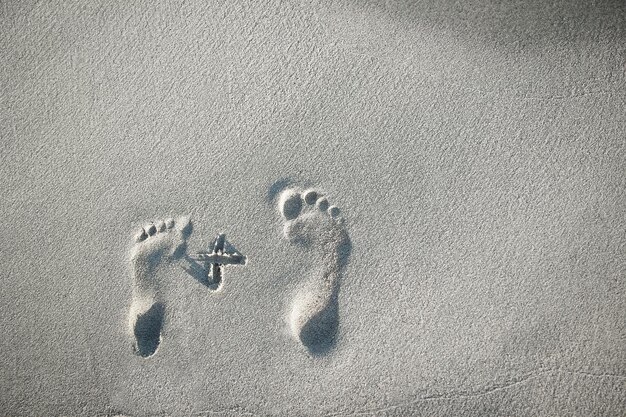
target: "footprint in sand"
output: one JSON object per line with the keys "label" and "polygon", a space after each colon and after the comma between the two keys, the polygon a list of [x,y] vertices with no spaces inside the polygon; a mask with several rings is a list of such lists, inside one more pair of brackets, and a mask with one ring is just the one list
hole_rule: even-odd
{"label": "footprint in sand", "polygon": [[325,354],[333,348],[338,330],[338,297],[341,277],[350,255],[351,243],[338,208],[330,205],[327,199],[312,189],[302,193],[294,189],[289,189],[282,192],[279,199],[279,210],[285,220],[284,235],[291,242],[302,246],[312,252],[314,263],[311,277],[305,280],[294,300],[289,317],[289,324],[292,334],[314,355]]}
{"label": "footprint in sand", "polygon": [[163,285],[171,278],[172,268],[185,252],[187,239],[191,233],[191,223],[188,217],[183,217],[176,220],[169,219],[144,227],[136,237],[135,242],[131,255],[131,261],[133,284],[133,295],[129,317],[130,329],[134,336],[134,352],[143,357],[152,356],[156,351],[161,341],[161,332],[165,319],[166,304],[163,295]]}

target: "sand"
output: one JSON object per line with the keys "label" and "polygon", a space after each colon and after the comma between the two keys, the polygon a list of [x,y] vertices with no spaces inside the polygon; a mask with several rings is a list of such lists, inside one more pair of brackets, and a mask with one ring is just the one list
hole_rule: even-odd
{"label": "sand", "polygon": [[624,416],[626,403],[626,6],[616,1],[358,2],[354,1],[188,2],[55,2],[5,1],[0,3],[0,212],[4,226],[0,247],[0,415],[342,416]]}

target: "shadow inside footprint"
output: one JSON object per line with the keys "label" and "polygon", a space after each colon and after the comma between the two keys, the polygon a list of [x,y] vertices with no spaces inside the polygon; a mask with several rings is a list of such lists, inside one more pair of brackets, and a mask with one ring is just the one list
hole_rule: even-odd
{"label": "shadow inside footprint", "polygon": [[[340,281],[336,280],[334,284],[333,292],[326,306],[309,320],[301,329],[299,333],[299,338],[302,343],[312,355],[319,356],[327,354],[335,345],[338,330],[339,316],[339,309],[338,298],[340,287]],[[338,273],[342,273],[348,262],[352,249],[352,243],[347,233],[342,231],[334,252],[336,257],[336,264],[338,269]]]}
{"label": "shadow inside footprint", "polygon": [[352,243],[346,231],[342,230],[340,234],[340,238],[337,247],[336,252],[338,265],[341,272],[343,272],[348,263],[350,256],[352,252]]}
{"label": "shadow inside footprint", "polygon": [[299,337],[301,342],[312,355],[319,356],[327,354],[335,345],[339,321],[338,302],[338,298],[335,294],[323,310],[319,312],[308,321],[300,330]]}
{"label": "shadow inside footprint", "polygon": [[137,317],[134,329],[134,333],[136,340],[136,352],[139,356],[148,357],[155,353],[160,343],[161,337],[161,329],[163,324],[164,312],[164,305],[160,303],[155,303],[149,310]]}

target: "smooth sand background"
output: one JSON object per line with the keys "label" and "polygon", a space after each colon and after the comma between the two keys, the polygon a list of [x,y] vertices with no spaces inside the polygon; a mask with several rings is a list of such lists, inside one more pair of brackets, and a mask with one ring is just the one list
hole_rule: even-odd
{"label": "smooth sand background", "polygon": [[[623,416],[626,409],[626,27],[623,1],[516,1],[448,2],[199,2],[52,2],[4,1],[0,3],[0,147],[0,213],[4,222],[0,249],[0,415],[462,415]],[[289,184],[318,187],[343,211],[353,250],[341,285],[339,338],[331,354],[312,358],[287,331],[286,315],[295,290],[316,271],[315,255],[287,243],[271,191]],[[223,290],[213,294],[180,270],[172,270],[168,306],[173,312],[156,355],[146,360],[132,354],[127,324],[131,293],[129,258],[134,233],[146,222],[187,213],[195,223],[189,250],[203,250],[220,231],[250,260],[247,266],[228,268]]]}

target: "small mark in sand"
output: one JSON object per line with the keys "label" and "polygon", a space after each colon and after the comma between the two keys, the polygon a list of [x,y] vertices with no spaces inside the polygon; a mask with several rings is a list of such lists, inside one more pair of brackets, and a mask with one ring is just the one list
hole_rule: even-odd
{"label": "small mark in sand", "polygon": [[224,249],[226,241],[225,234],[219,234],[212,243],[212,251],[199,252],[195,255],[188,257],[194,261],[202,262],[207,273],[207,283],[209,287],[214,287],[219,288],[223,278],[225,265],[245,265],[247,258],[235,250],[229,251]]}

